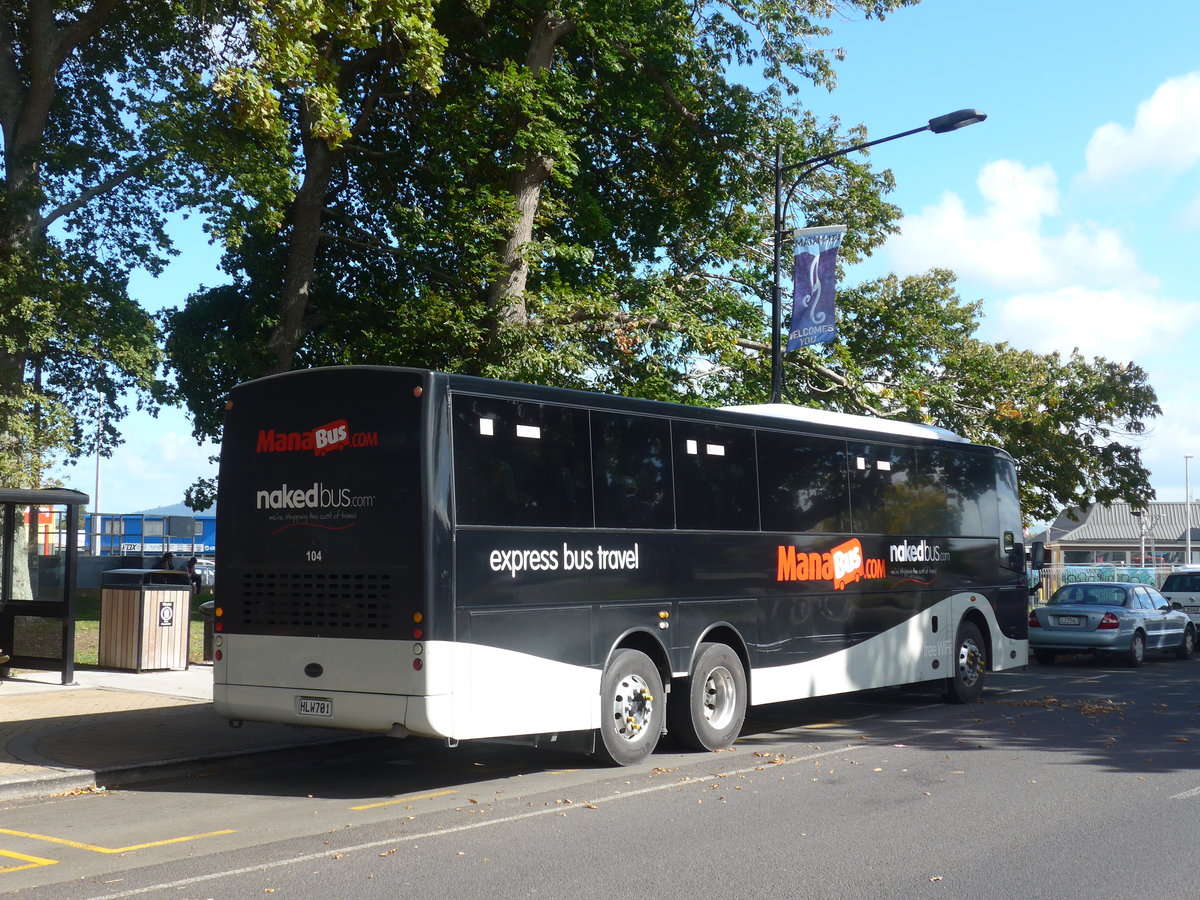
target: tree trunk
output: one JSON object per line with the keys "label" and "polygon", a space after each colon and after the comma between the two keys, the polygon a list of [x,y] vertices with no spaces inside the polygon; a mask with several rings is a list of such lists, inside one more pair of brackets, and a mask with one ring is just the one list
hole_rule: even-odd
{"label": "tree trunk", "polygon": [[[555,160],[543,153],[530,150],[526,155],[522,167],[510,178],[508,188],[512,196],[516,215],[512,228],[504,240],[499,241],[500,275],[488,288],[487,303],[497,313],[497,325],[522,324],[528,319],[524,297],[530,264],[523,250],[533,237],[533,229],[544,184],[553,172]],[[558,41],[576,28],[574,22],[548,10],[535,24],[525,65],[534,74],[551,66]],[[527,127],[528,123],[522,120],[520,127]]]}
{"label": "tree trunk", "polygon": [[305,175],[292,205],[292,235],[288,241],[288,262],[283,271],[283,286],[280,298],[280,321],[266,343],[273,357],[269,374],[292,371],[296,353],[305,334],[304,320],[312,290],[313,271],[316,267],[317,247],[320,241],[320,226],[325,214],[325,195],[328,191],[338,153],[322,138],[312,137],[308,116],[301,109],[300,126],[304,136]]}
{"label": "tree trunk", "polygon": [[305,333],[304,321],[310,298],[316,255],[329,185],[338,152],[330,148],[325,140],[308,136],[304,139],[305,177],[293,203],[291,221],[292,229],[280,301],[281,320],[268,339],[268,347],[273,357],[269,374],[278,374],[292,369],[297,351]]}

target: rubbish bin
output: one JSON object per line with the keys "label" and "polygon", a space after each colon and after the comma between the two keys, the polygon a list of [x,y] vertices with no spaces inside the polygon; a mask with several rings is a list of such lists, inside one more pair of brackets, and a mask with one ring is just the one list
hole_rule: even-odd
{"label": "rubbish bin", "polygon": [[98,656],[99,666],[137,671],[169,669],[187,669],[188,663],[191,586],[188,574],[182,571],[147,569],[114,569],[101,574],[100,634]]}

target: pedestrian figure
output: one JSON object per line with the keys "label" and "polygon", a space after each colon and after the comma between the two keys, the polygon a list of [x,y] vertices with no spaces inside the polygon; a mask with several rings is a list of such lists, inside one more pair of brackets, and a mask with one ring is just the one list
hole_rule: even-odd
{"label": "pedestrian figure", "polygon": [[195,592],[199,594],[202,584],[202,579],[200,575],[196,570],[197,559],[194,555],[187,560],[186,567],[190,582]]}

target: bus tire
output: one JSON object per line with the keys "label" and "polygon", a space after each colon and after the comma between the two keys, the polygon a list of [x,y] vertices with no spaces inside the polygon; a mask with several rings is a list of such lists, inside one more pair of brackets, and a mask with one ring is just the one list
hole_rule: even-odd
{"label": "bus tire", "polygon": [[952,662],[953,671],[951,676],[946,679],[946,693],[948,701],[956,703],[969,703],[979,699],[983,691],[987,657],[981,631],[977,625],[969,621],[964,621],[959,624]]}
{"label": "bus tire", "polygon": [[743,665],[737,653],[727,645],[719,643],[700,644],[690,675],[683,683],[679,693],[673,692],[667,710],[671,731],[681,743],[692,749],[712,751],[729,748],[740,734],[747,706],[747,683]]}
{"label": "bus tire", "polygon": [[604,671],[601,683],[601,709],[600,742],[596,752],[614,765],[627,766],[641,762],[654,750],[662,733],[666,706],[661,675],[651,659],[644,653],[631,649],[621,649],[614,654]]}

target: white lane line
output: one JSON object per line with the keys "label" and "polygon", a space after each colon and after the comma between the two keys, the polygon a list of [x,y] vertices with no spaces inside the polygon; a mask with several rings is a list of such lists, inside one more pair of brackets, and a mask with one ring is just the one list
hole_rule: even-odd
{"label": "white lane line", "polygon": [[90,900],[118,900],[150,893],[162,893],[222,878],[267,871],[272,869],[331,858],[336,855],[368,850],[477,829],[507,824],[545,815],[555,814],[638,796],[686,786],[721,780],[733,776],[809,761],[836,754],[849,752],[871,746],[866,744],[851,744],[837,748],[804,756],[775,761],[775,757],[746,768],[702,777],[689,777],[667,783],[598,798],[565,809],[559,806],[417,834],[396,836],[383,840],[337,848],[329,848],[318,853],[208,874],[90,898]]}
{"label": "white lane line", "polygon": [[1181,799],[1188,799],[1200,795],[1200,786],[1192,789],[1172,796],[1170,799],[1174,800]]}

